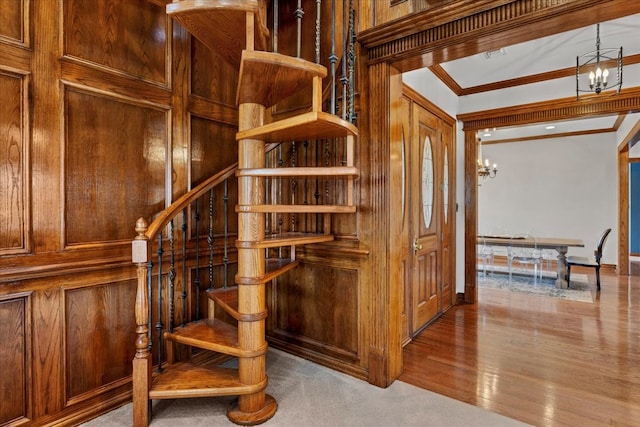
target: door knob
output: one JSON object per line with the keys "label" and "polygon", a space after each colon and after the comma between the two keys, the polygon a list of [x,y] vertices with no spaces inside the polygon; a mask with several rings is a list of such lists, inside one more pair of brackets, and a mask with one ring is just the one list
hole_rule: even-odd
{"label": "door knob", "polygon": [[413,243],[414,256],[415,255],[417,255],[417,252],[422,249],[422,245],[418,243],[418,239],[419,238],[415,237]]}

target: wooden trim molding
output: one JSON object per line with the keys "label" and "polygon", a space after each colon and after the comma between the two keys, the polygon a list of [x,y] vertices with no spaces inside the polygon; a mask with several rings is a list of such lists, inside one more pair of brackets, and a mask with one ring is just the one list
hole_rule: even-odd
{"label": "wooden trim molding", "polygon": [[[445,84],[450,89],[458,96],[465,96],[490,91],[536,83],[556,79],[568,77],[575,77],[576,70],[575,67],[571,67],[540,73],[525,76],[486,84],[463,88],[438,64],[429,67],[429,70]],[[622,58],[624,66],[640,63],[640,53]]]}
{"label": "wooden trim molding", "polygon": [[[553,0],[479,1],[466,0],[450,3],[445,6],[431,9],[361,32],[357,38],[368,51],[369,63],[386,61],[391,62],[402,72],[429,66],[485,51],[525,41],[640,12],[640,2],[630,2],[623,0],[613,0],[604,2],[597,0]],[[531,31],[530,24],[538,24],[535,31]],[[573,18],[580,13],[580,19]]]}
{"label": "wooden trim molding", "polygon": [[638,120],[619,145],[618,148],[618,274],[623,275],[630,275],[630,270],[629,253],[629,215],[630,201],[628,196],[630,184],[629,169],[629,164],[638,160],[629,157],[629,151],[640,138],[640,120]]}
{"label": "wooden trim molding", "polygon": [[465,171],[464,186],[465,245],[464,247],[465,255],[464,268],[465,274],[464,279],[465,283],[464,302],[472,304],[477,301],[477,278],[476,274],[477,252],[477,219],[478,181],[476,160],[478,156],[477,149],[477,141],[475,131],[465,131],[464,158],[464,167]]}
{"label": "wooden trim molding", "polygon": [[618,274],[623,275],[630,275],[629,249],[629,211],[630,207],[629,192],[630,187],[629,166],[629,144],[623,144],[625,148],[618,152],[618,245]]}
{"label": "wooden trim molding", "polygon": [[404,95],[408,96],[412,101],[418,104],[422,107],[426,109],[431,113],[435,115],[439,118],[445,123],[449,126],[454,126],[457,120],[451,116],[444,110],[425,98],[425,97],[417,92],[409,86],[403,84],[402,90]]}
{"label": "wooden trim molding", "polygon": [[463,130],[474,130],[546,122],[556,120],[561,120],[611,114],[623,114],[640,111],[640,88],[624,89],[619,95],[605,96],[594,95],[577,100],[573,97],[520,105],[469,113],[460,114],[456,117],[465,124]]}

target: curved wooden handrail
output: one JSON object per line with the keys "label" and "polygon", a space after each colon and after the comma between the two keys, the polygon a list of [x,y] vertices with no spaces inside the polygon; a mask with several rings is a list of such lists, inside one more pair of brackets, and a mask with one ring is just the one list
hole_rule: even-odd
{"label": "curved wooden handrail", "polygon": [[[148,226],[144,234],[149,240],[154,239],[161,230],[168,225],[171,220],[190,204],[205,194],[209,190],[235,174],[238,168],[238,163],[236,162],[212,176],[195,187],[191,190],[180,197],[166,209],[160,213],[156,219]],[[276,148],[281,143],[271,143],[266,145],[265,150],[265,154]]]}
{"label": "curved wooden handrail", "polygon": [[144,234],[150,240],[156,237],[159,232],[176,216],[181,212],[189,205],[197,199],[204,195],[208,191],[230,177],[234,175],[239,163],[235,163],[212,176],[198,185],[188,192],[183,195],[162,212],[159,215],[148,227]]}

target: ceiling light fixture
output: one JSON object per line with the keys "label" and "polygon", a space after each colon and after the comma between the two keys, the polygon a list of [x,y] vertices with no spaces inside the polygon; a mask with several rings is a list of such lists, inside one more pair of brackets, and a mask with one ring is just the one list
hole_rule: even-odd
{"label": "ceiling light fixture", "polygon": [[507,54],[507,52],[505,48],[501,48],[499,49],[493,50],[485,52],[485,57],[486,59],[490,59],[497,56],[503,56]]}
{"label": "ceiling light fixture", "polygon": [[495,178],[498,170],[497,166],[494,162],[493,167],[489,167],[490,164],[488,159],[484,159],[483,163],[482,150],[482,143],[481,138],[478,137],[477,142],[478,140],[478,151],[477,172],[479,177],[485,178],[489,177],[490,178]]}
{"label": "ceiling light fixture", "polygon": [[[576,98],[579,99],[580,92],[586,92],[599,94],[605,90],[611,90],[616,89],[616,93],[619,93],[622,85],[622,68],[623,64],[622,47],[618,48],[600,48],[600,35],[599,24],[597,24],[596,45],[596,50],[585,54],[576,58]],[[615,83],[611,84],[610,79],[610,72],[608,67],[615,67],[616,71],[616,79]],[[587,81],[589,90],[586,88]]]}

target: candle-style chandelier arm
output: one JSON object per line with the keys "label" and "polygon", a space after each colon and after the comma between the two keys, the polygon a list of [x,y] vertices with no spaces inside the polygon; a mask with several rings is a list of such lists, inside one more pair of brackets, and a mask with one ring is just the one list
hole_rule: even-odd
{"label": "candle-style chandelier arm", "polygon": [[498,171],[498,167],[495,163],[491,166],[488,158],[483,160],[482,153],[482,141],[479,137],[477,138],[478,144],[478,149],[477,172],[479,177],[486,178],[495,178]]}

